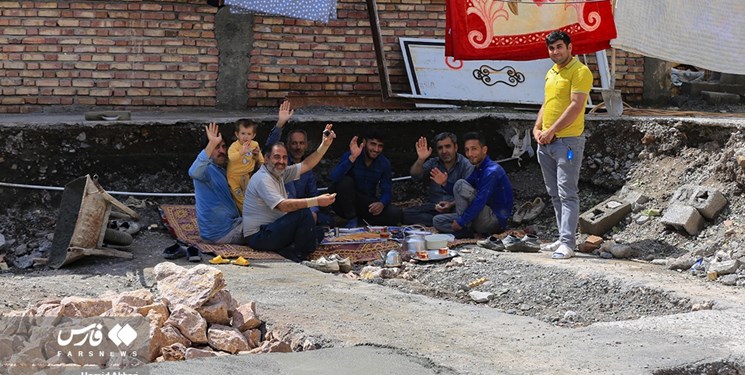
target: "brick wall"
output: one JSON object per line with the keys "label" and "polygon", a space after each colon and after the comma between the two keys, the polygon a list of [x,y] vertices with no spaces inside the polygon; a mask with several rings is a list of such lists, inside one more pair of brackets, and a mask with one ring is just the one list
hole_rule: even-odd
{"label": "brick wall", "polygon": [[13,113],[39,111],[50,106],[116,108],[171,106],[215,106],[218,52],[213,31],[215,8],[207,6],[205,1],[188,0],[156,1],[52,1],[36,0],[32,1],[0,1],[0,91],[0,112]]}
{"label": "brick wall", "polygon": [[[380,87],[365,0],[338,0],[338,19],[326,25],[310,21],[298,20],[282,17],[256,17],[254,29],[254,49],[251,56],[251,68],[249,78],[249,105],[254,106],[275,106],[277,99],[290,93],[319,97],[318,105],[339,96],[354,95],[380,96]],[[399,37],[444,38],[445,24],[445,0],[378,0],[379,15],[392,87],[394,92],[410,92],[398,40]],[[621,90],[625,101],[636,102],[641,100],[643,88],[643,57],[617,51],[617,88]],[[596,86],[600,86],[599,77],[596,72]],[[597,102],[601,101],[598,93],[593,99]],[[592,70],[598,71],[593,63]],[[589,60],[594,63],[594,56]]]}

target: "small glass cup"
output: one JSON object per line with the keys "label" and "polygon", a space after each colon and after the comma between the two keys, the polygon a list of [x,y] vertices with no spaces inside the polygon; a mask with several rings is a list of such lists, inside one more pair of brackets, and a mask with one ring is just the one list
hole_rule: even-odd
{"label": "small glass cup", "polygon": [[390,233],[388,231],[387,227],[382,227],[379,234],[381,239],[387,239],[390,237]]}
{"label": "small glass cup", "polygon": [[447,256],[449,253],[449,248],[445,247],[441,247],[443,248],[439,248],[438,253],[442,256]]}
{"label": "small glass cup", "polygon": [[423,259],[428,259],[428,255],[429,255],[427,250],[425,249],[421,250],[418,250],[416,253],[418,258]]}

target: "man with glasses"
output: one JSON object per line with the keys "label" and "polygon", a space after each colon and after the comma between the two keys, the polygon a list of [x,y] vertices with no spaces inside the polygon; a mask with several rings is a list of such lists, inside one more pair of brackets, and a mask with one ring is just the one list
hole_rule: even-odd
{"label": "man with glasses", "polygon": [[453,195],[447,192],[445,188],[432,179],[432,173],[442,172],[447,175],[447,184],[454,184],[457,180],[467,178],[472,172],[474,167],[465,156],[458,153],[457,136],[449,132],[443,132],[436,135],[433,140],[437,157],[431,157],[432,150],[428,145],[426,137],[420,137],[416,144],[417,159],[410,169],[410,173],[414,181],[421,181],[425,178],[429,178],[428,191],[424,205],[404,209],[404,224],[419,224],[432,227],[434,215],[452,212],[455,203]]}

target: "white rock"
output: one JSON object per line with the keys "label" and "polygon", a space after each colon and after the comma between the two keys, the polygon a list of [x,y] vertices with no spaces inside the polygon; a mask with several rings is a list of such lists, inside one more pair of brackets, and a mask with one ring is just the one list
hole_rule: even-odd
{"label": "white rock", "polygon": [[487,302],[492,298],[493,294],[488,292],[474,291],[472,291],[468,293],[472,300],[478,303],[482,303]]}

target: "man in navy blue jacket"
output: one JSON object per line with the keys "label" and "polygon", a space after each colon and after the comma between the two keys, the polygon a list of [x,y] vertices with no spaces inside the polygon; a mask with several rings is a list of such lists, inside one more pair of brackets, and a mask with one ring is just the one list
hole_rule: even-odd
{"label": "man in navy blue jacket", "polygon": [[[350,150],[343,154],[338,165],[333,169],[330,175],[334,189],[337,194],[333,208],[338,215],[347,220],[347,227],[359,225],[358,219],[363,220],[373,225],[396,225],[400,223],[402,218],[402,210],[391,204],[392,198],[392,169],[390,161],[382,154],[384,144],[383,135],[374,129],[366,132],[360,145],[357,136],[353,137],[349,145]],[[378,196],[378,187],[381,192]]]}
{"label": "man in navy blue jacket", "polygon": [[458,237],[467,237],[473,232],[489,235],[504,231],[507,227],[507,221],[511,215],[513,204],[513,197],[512,186],[506,173],[502,167],[488,157],[488,149],[484,137],[478,133],[472,132],[464,135],[465,149],[465,155],[475,167],[473,173],[466,178],[453,183],[447,181],[447,174],[438,170],[433,170],[432,179],[454,195],[455,201],[449,204],[455,205],[455,213],[442,214],[434,217],[433,222],[436,229],[441,232],[448,233],[453,233]]}

